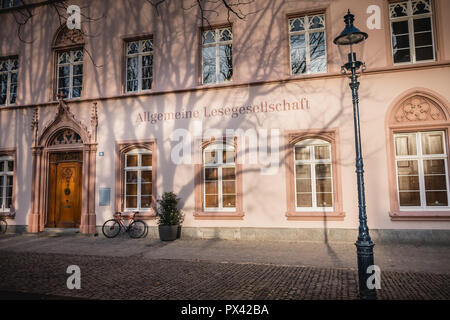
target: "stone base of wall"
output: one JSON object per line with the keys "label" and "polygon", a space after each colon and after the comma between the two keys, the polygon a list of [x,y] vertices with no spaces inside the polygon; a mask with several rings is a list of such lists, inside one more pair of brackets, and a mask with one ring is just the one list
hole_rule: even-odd
{"label": "stone base of wall", "polygon": [[[279,241],[328,242],[347,242],[354,243],[357,238],[358,229],[340,229],[302,228],[241,228],[219,227],[182,227],[181,239],[212,239],[235,240]],[[392,229],[371,229],[370,232],[372,239],[376,244],[385,244],[394,243],[398,244],[439,245],[450,245],[450,230]],[[23,225],[9,225],[6,233],[27,233],[27,226]],[[147,237],[151,239],[159,239],[158,227],[151,225],[148,229]],[[103,237],[101,226],[97,226],[97,235]]]}
{"label": "stone base of wall", "polygon": [[[182,227],[181,239],[212,239],[235,240],[279,241],[328,242],[348,242],[353,243],[357,240],[358,229],[331,229],[309,228],[241,228],[219,227]],[[402,244],[417,244],[450,245],[450,230],[432,230],[410,229],[406,230],[400,229],[371,229],[370,232],[372,239],[376,244],[387,244],[391,243]],[[146,237],[152,239],[159,239],[158,227],[150,226]],[[96,228],[99,236],[103,236],[100,226]]]}

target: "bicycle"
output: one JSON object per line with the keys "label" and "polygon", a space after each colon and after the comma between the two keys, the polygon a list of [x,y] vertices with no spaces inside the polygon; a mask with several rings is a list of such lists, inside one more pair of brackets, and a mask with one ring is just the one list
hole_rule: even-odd
{"label": "bicycle", "polygon": [[6,221],[6,218],[2,216],[0,216],[0,234],[6,233],[6,232],[8,225]]}
{"label": "bicycle", "polygon": [[[147,226],[145,222],[141,220],[134,220],[136,213],[131,214],[128,218],[123,218],[121,212],[116,212],[113,219],[108,220],[104,223],[102,227],[102,231],[105,237],[110,238],[114,238],[119,234],[122,229],[129,234],[131,238],[140,238],[145,235],[147,230]],[[130,220],[127,226],[124,224],[124,220]]]}

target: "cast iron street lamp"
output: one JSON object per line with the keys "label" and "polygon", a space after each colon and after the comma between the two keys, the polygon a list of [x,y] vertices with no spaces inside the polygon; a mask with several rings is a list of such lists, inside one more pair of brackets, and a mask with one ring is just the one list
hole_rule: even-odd
{"label": "cast iron street lamp", "polygon": [[358,190],[359,224],[358,238],[355,244],[357,248],[358,274],[359,282],[359,291],[361,299],[376,299],[376,293],[375,289],[369,289],[367,285],[367,279],[371,276],[367,272],[367,268],[374,264],[373,250],[374,244],[370,237],[367,222],[364,185],[364,174],[361,144],[358,97],[358,92],[359,84],[356,72],[360,67],[362,72],[365,68],[364,63],[356,59],[358,53],[358,58],[362,57],[364,41],[367,39],[368,35],[358,29],[353,24],[354,18],[349,9],[344,18],[346,26],[340,35],[334,39],[334,43],[339,46],[339,51],[344,63],[341,69],[346,76],[348,71],[352,72],[347,75],[351,81],[349,85],[352,91],[352,96],[355,134],[356,163],[356,167]]}

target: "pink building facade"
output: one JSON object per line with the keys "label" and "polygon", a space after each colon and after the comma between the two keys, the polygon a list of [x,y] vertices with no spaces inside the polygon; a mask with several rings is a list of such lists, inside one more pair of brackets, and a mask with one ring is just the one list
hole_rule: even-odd
{"label": "pink building facade", "polygon": [[167,1],[156,8],[146,1],[79,1],[68,2],[81,7],[81,30],[67,28],[65,21],[60,22],[53,7],[36,1],[31,7],[34,17],[20,29],[14,18],[23,7],[3,8],[0,12],[0,170],[1,214],[7,216],[12,231],[40,232],[47,228],[78,228],[82,233],[93,234],[116,212],[137,212],[150,226],[149,236],[157,237],[154,206],[164,191],[173,191],[180,197],[185,219],[183,223],[183,238],[306,240],[355,240],[358,224],[358,211],[352,103],[348,80],[340,71],[342,63],[333,40],[344,28],[343,17],[349,8],[355,16],[355,25],[368,34],[363,59],[367,67],[360,79],[360,110],[368,222],[375,240],[401,241],[408,240],[448,242],[450,225],[449,149],[450,99],[450,2],[444,0],[372,1],[256,1],[242,7],[242,18],[213,3],[205,3],[207,21],[202,21],[196,1]]}

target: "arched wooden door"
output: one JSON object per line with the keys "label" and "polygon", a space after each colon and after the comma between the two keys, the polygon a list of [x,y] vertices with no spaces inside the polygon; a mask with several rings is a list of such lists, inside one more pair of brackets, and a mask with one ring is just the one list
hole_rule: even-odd
{"label": "arched wooden door", "polygon": [[82,183],[82,152],[63,152],[50,154],[49,190],[49,208],[46,227],[69,228],[79,228],[81,220],[81,205]]}

